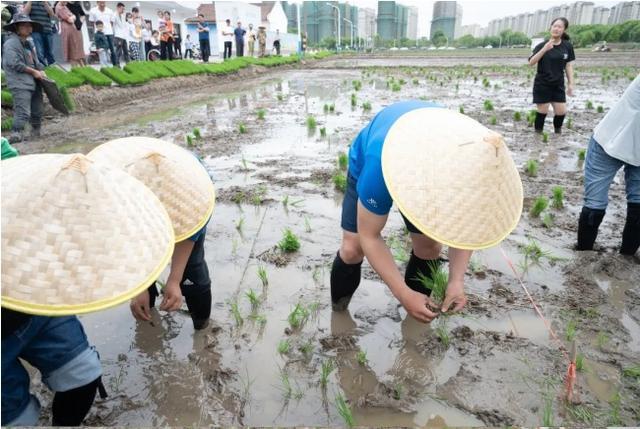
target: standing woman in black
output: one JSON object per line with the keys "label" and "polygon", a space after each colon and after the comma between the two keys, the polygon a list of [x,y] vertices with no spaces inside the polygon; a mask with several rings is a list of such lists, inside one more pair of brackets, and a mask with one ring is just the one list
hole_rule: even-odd
{"label": "standing woman in black", "polygon": [[[533,101],[537,106],[537,110],[535,122],[535,130],[538,134],[543,132],[544,124],[549,108],[549,104],[553,104],[554,117],[553,121],[555,133],[559,134],[566,114],[566,94],[573,96],[574,83],[573,74],[573,63],[575,56],[573,47],[569,41],[569,36],[565,33],[569,26],[568,20],[562,17],[552,20],[550,31],[551,36],[548,41],[542,42],[535,47],[529,59],[529,65],[537,65],[537,71],[534,82],[533,91]],[[567,79],[567,89],[565,95],[564,73],[566,69]]]}

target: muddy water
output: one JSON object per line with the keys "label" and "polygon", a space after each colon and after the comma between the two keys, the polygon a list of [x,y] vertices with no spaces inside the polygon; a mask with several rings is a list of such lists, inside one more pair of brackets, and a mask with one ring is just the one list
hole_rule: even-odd
{"label": "muddy water", "polygon": [[[525,69],[513,68],[498,72],[481,68],[478,81],[445,69],[299,70],[270,75],[235,84],[216,94],[191,94],[169,108],[151,107],[118,122],[118,111],[99,122],[73,118],[78,128],[56,146],[62,152],[87,151],[105,139],[144,133],[184,144],[185,135],[198,126],[204,138],[192,148],[202,156],[217,186],[218,204],[207,234],[206,253],[212,276],[214,297],[211,327],[195,333],[185,308],[176,314],[154,313],[154,324],[137,324],[126,306],[82,317],[87,333],[100,352],[111,397],[98,403],[88,422],[97,425],[166,425],[235,424],[259,426],[343,425],[335,403],[339,393],[349,402],[358,425],[410,426],[540,425],[545,396],[558,396],[566,366],[560,347],[533,310],[517,279],[520,275],[566,347],[568,322],[575,323],[579,353],[585,355],[585,370],[579,374],[578,388],[582,402],[598,416],[596,422],[607,425],[612,395],[621,393],[620,424],[637,424],[638,389],[620,371],[640,361],[638,323],[640,319],[640,275],[637,262],[614,255],[624,220],[623,185],[619,180],[611,189],[612,202],[602,228],[597,251],[580,255],[571,250],[580,206],[582,169],[575,151],[585,146],[590,127],[604,115],[584,108],[588,99],[609,108],[628,82],[627,78],[614,79],[598,90],[599,76],[595,71],[580,72],[576,97],[569,104],[574,129],[543,144],[523,122],[513,121],[513,110],[527,112],[530,82]],[[361,127],[386,104],[410,97],[436,100],[453,109],[463,106],[466,113],[486,124],[496,115],[495,129],[504,134],[519,166],[533,157],[541,162],[537,178],[524,175],[525,209],[520,225],[502,245],[508,261],[497,248],[477,252],[466,280],[470,301],[463,315],[446,318],[449,346],[437,335],[438,324],[424,326],[408,317],[366,262],[361,285],[346,313],[333,313],[329,304],[329,269],[340,239],[339,223],[342,194],[332,184],[338,154],[344,152]],[[565,187],[564,209],[549,209],[555,224],[549,229],[527,213],[533,197],[549,194],[553,185]],[[401,267],[408,250],[399,213],[392,213],[386,231]],[[300,238],[301,249],[292,255],[282,255],[275,247],[287,227]],[[524,271],[523,249],[534,238],[546,255]],[[291,329],[286,317],[298,303],[309,309],[308,319],[299,329]],[[556,423],[579,424],[558,400],[551,409]],[[331,361],[335,366],[324,388],[319,383],[322,364]],[[352,80],[363,80],[356,107],[351,107]],[[398,93],[386,88],[390,76],[407,81]],[[263,285],[257,274],[259,266],[267,270],[268,284]],[[246,295],[251,289],[261,298],[254,308]],[[307,128],[305,120],[312,114],[318,123],[314,131]],[[483,111],[485,99],[493,100],[495,111]],[[289,351],[280,353],[277,346],[289,342]],[[242,320],[234,318],[231,310],[236,304]],[[480,84],[485,75],[492,83],[487,89]],[[372,111],[362,110],[363,101],[371,102]],[[324,105],[335,104],[335,112],[325,112]],[[264,119],[256,117],[258,108],[266,111]],[[242,122],[247,133],[238,132]]]}

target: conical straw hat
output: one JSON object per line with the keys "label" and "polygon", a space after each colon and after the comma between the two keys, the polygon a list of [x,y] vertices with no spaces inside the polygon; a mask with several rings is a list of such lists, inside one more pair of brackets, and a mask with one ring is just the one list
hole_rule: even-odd
{"label": "conical straw hat", "polygon": [[169,217],[158,198],[142,183],[124,172],[91,161],[83,155],[63,155],[46,154],[22,156],[2,161],[2,202],[1,213],[2,235],[2,306],[25,313],[56,316],[85,313],[114,306],[140,293],[157,279],[170,260],[174,245],[173,232]]}
{"label": "conical straw hat", "polygon": [[490,247],[500,242],[516,227],[522,211],[523,201],[523,188],[518,172],[502,137],[469,117],[447,109],[435,108],[423,108],[411,111],[401,116],[389,130],[383,146],[382,157],[383,176],[392,198],[404,215],[424,234],[441,243],[457,248],[474,250]]}
{"label": "conical straw hat", "polygon": [[185,240],[201,229],[207,222],[212,214],[215,202],[215,193],[213,184],[205,168],[194,155],[179,146],[159,139],[144,137],[129,137],[109,141],[95,148],[88,156],[94,160],[108,162],[120,167],[147,185],[163,203],[172,221],[177,242]]}

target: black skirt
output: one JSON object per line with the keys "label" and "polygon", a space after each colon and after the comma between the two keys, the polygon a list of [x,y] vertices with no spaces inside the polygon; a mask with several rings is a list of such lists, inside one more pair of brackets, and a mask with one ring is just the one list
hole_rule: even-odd
{"label": "black skirt", "polygon": [[548,103],[553,102],[557,102],[566,103],[566,98],[565,89],[563,85],[553,85],[534,83],[533,90],[533,103],[538,104]]}

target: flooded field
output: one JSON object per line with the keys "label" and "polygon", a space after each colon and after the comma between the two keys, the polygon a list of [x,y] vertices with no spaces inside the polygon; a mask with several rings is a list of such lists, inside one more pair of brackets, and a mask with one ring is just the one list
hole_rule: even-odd
{"label": "flooded field", "polygon": [[[458,59],[454,68],[441,59],[431,66],[420,59],[334,59],[305,67],[259,73],[215,86],[193,86],[171,96],[169,105],[153,98],[133,100],[122,108],[58,118],[48,125],[48,137],[32,146],[34,151],[85,152],[108,139],[139,134],[158,137],[186,146],[185,136],[198,127],[203,137],[190,148],[202,156],[217,186],[217,205],[207,233],[206,256],[212,274],[214,302],[210,327],[195,333],[186,309],[172,315],[155,311],[153,324],[135,322],[127,305],[81,318],[90,340],[100,352],[109,399],[97,401],[86,422],[92,426],[149,425],[343,426],[349,407],[355,424],[365,426],[640,425],[640,382],[630,369],[640,366],[640,267],[638,260],[617,255],[626,211],[622,174],[617,177],[610,193],[611,200],[594,252],[573,252],[582,195],[581,149],[585,149],[592,130],[640,70],[640,58],[618,57],[614,64],[600,67],[577,66],[576,97],[570,98],[566,132],[543,139],[527,124],[533,71],[510,60],[480,67]],[[344,173],[337,162],[357,133],[381,108],[395,101],[411,98],[433,100],[465,113],[503,134],[520,170],[525,190],[525,208],[519,226],[501,247],[475,252],[466,280],[469,302],[463,313],[425,326],[411,319],[365,261],[362,282],[347,312],[331,312],[328,272],[342,235],[339,226],[342,194],[333,183]],[[568,405],[560,399],[568,363],[528,300],[508,262],[512,262],[565,348],[575,339],[581,362],[576,389],[580,403]],[[394,211],[384,233],[401,268],[411,252],[400,215]],[[535,197],[551,197],[555,185],[564,188],[563,207],[546,209],[539,218],[529,215]],[[300,251],[285,256],[276,247],[287,227],[299,237]],[[537,176],[524,171],[528,160],[537,160]],[[40,389],[43,402],[50,400],[44,388]]]}

